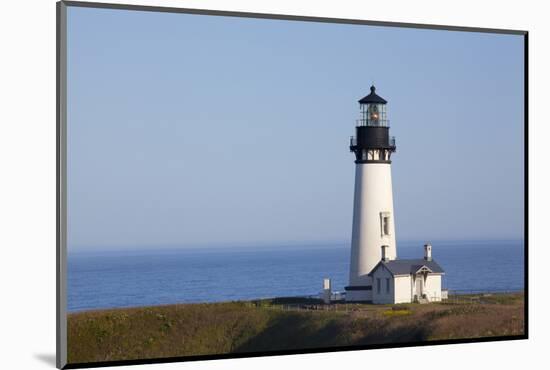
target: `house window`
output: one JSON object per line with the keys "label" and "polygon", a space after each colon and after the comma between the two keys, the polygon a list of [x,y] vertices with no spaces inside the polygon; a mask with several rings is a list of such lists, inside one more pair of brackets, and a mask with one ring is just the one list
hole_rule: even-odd
{"label": "house window", "polygon": [[381,290],[381,279],[379,278],[377,278],[377,293],[380,294]]}
{"label": "house window", "polygon": [[380,213],[381,227],[381,234],[382,236],[386,236],[390,235],[390,231],[391,227],[390,222],[391,224],[390,217],[390,213],[388,212],[382,212]]}
{"label": "house window", "polygon": [[386,278],[386,293],[389,293],[390,291],[390,279],[388,278]]}

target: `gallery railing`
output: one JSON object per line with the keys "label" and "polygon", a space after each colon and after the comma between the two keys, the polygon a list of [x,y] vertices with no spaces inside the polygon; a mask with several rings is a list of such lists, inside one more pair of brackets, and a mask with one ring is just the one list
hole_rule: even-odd
{"label": "gallery railing", "polygon": [[356,126],[360,127],[363,126],[385,127],[389,127],[389,123],[390,121],[386,119],[375,119],[377,120],[371,119],[366,118],[356,119]]}

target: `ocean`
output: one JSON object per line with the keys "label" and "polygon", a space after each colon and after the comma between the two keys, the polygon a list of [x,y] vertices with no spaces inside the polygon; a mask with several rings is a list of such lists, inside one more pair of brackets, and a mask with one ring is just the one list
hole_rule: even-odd
{"label": "ocean", "polygon": [[[341,243],[332,245],[276,246],[256,248],[248,247],[203,248],[98,252],[80,252],[68,253],[68,308],[69,312],[96,309],[180,303],[225,301],[287,296],[315,295],[321,290],[323,277],[331,277],[334,291],[343,291],[348,282],[350,247]],[[494,291],[505,290],[519,290],[524,288],[524,264],[523,241],[442,241],[433,243],[433,258],[442,266],[446,273],[443,278],[444,289],[456,290]],[[423,258],[422,243],[398,242],[398,258]]]}

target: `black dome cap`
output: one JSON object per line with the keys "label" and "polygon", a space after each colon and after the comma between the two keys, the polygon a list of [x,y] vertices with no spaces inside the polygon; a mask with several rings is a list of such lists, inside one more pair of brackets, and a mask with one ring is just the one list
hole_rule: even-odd
{"label": "black dome cap", "polygon": [[386,104],[387,102],[386,100],[379,96],[375,93],[375,87],[374,85],[370,87],[370,89],[371,93],[358,101],[361,104],[367,104],[371,103],[378,104]]}

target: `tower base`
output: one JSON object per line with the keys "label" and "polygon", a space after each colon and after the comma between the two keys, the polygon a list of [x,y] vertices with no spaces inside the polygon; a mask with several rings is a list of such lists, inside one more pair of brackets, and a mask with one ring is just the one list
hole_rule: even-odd
{"label": "tower base", "polygon": [[367,303],[372,302],[372,285],[366,286],[349,286],[345,287],[346,293],[346,302],[365,302]]}

